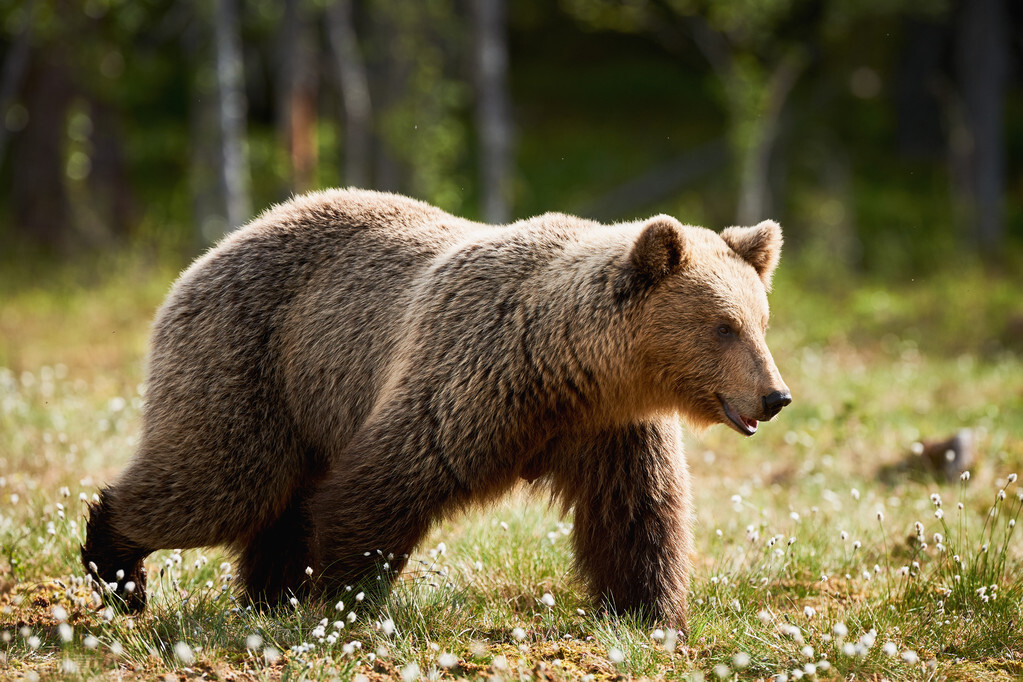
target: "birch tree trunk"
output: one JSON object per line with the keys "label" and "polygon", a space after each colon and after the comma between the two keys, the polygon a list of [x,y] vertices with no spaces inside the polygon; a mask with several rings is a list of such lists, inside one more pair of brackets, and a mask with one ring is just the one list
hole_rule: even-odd
{"label": "birch tree trunk", "polygon": [[228,230],[233,230],[246,222],[251,215],[249,165],[246,144],[246,104],[243,57],[242,53],[237,0],[218,0],[215,17],[216,66],[218,90],[219,122],[221,138],[221,180]]}
{"label": "birch tree trunk", "polygon": [[368,79],[364,62],[360,53],[352,18],[352,0],[335,0],[328,5],[326,12],[328,37],[335,63],[339,89],[345,114],[344,181],[348,186],[367,187],[370,182],[370,165],[372,149],[372,106]]}
{"label": "birch tree trunk", "polygon": [[480,154],[479,163],[482,200],[482,214],[485,221],[499,224],[508,222],[510,215],[510,165],[513,139],[508,88],[508,53],[506,33],[506,0],[472,0],[474,30],[476,113],[476,123]]}

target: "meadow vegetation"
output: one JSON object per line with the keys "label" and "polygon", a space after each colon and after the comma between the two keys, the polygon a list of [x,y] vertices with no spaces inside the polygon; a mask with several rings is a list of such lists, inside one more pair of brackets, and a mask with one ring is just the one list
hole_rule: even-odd
{"label": "meadow vegetation", "polygon": [[[434,530],[379,611],[353,591],[337,604],[298,604],[277,614],[254,613],[240,604],[231,555],[217,549],[156,552],[148,561],[152,605],[146,614],[131,618],[103,608],[83,577],[78,558],[85,503],[126,464],[137,437],[145,392],[143,360],[149,321],[180,265],[127,257],[28,278],[13,264],[0,280],[0,678],[347,679],[489,678],[494,679],[738,678],[825,679],[999,679],[1023,676],[1021,544],[1015,533],[1023,500],[1016,474],[1023,471],[1023,281],[972,266],[895,284],[851,277],[811,278],[796,260],[782,265],[775,288],[769,341],[796,402],[747,441],[722,426],[691,437],[687,443],[696,505],[696,545],[688,638],[634,619],[597,615],[571,568],[571,520],[526,487],[495,506],[451,519]],[[971,429],[977,459],[967,476],[948,481],[925,470],[913,444],[947,437],[964,428]]]}

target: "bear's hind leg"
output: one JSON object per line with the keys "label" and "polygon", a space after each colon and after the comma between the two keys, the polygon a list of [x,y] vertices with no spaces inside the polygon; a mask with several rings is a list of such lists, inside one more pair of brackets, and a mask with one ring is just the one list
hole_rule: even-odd
{"label": "bear's hind leg", "polygon": [[146,605],[146,577],[143,561],[153,550],[136,544],[116,529],[113,520],[115,514],[109,487],[99,492],[99,502],[90,504],[86,532],[86,540],[81,549],[81,559],[88,575],[101,582],[101,592],[106,593],[108,585],[116,584],[112,591],[117,598],[112,601],[113,605],[122,607],[129,612],[136,613],[143,611]]}
{"label": "bear's hind leg", "polygon": [[292,596],[302,599],[308,595],[311,579],[305,571],[313,562],[310,545],[312,525],[305,514],[307,491],[303,490],[296,493],[280,517],[249,540],[240,550],[240,574],[245,586],[247,600],[258,608],[273,608],[285,605]]}

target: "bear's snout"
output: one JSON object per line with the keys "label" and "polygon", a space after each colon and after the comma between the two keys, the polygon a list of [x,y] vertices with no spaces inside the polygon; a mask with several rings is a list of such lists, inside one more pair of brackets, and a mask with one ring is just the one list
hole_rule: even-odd
{"label": "bear's snout", "polygon": [[789,391],[776,391],[766,396],[762,396],[763,420],[768,421],[778,414],[785,406],[789,405],[792,401],[791,395]]}

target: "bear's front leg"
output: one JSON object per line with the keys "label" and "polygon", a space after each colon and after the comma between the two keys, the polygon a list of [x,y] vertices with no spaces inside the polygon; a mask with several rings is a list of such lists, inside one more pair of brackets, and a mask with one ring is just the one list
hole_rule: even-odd
{"label": "bear's front leg", "polygon": [[338,463],[333,467],[309,501],[308,514],[314,525],[315,588],[325,599],[349,587],[361,585],[372,590],[375,586],[386,587],[401,572],[410,554],[437,518],[450,506],[463,498],[465,491],[442,459],[442,455],[431,448],[431,439],[413,429],[398,434],[392,429],[367,427],[355,437]]}
{"label": "bear's front leg", "polygon": [[574,504],[575,514],[573,539],[578,567],[594,594],[612,611],[626,611],[648,617],[661,624],[686,631],[686,607],[692,543],[690,491],[679,423],[672,419],[634,424],[601,433],[599,438],[584,444],[576,454],[575,463],[565,462],[556,467],[554,486]]}

